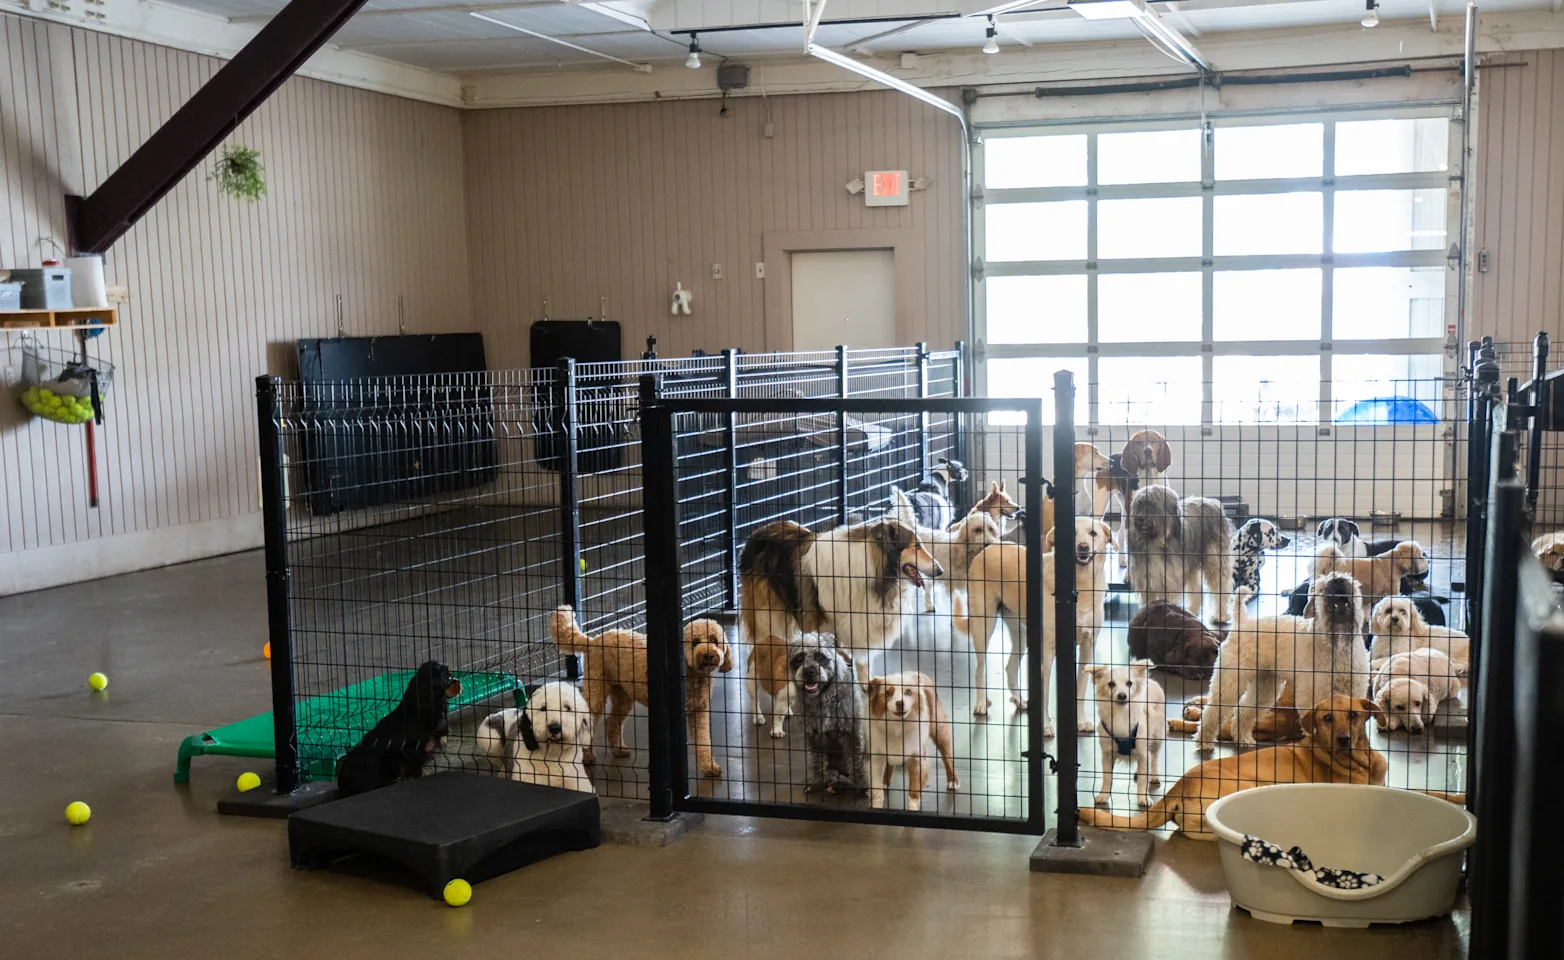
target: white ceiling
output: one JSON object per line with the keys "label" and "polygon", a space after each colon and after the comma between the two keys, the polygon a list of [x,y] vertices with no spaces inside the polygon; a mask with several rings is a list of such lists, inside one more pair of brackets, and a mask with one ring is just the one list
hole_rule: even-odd
{"label": "white ceiling", "polygon": [[[372,0],[332,40],[339,48],[441,72],[523,71],[608,63],[599,57],[477,19],[472,11],[623,60],[665,64],[685,58],[689,30],[704,30],[698,42],[707,56],[751,59],[802,54],[802,0],[607,0],[603,2],[432,0]],[[815,41],[829,47],[885,54],[975,49],[984,42],[986,19],[982,14],[1004,0],[829,0]],[[1187,0],[1152,4],[1167,24],[1198,43],[1201,36],[1226,32],[1356,23],[1364,14],[1364,0]],[[1089,21],[1064,8],[1063,0],[1040,0],[1018,7],[998,16],[1001,49],[1053,43],[1098,42],[1139,37],[1128,21]],[[287,0],[171,0],[174,4],[248,24],[261,23],[282,8]],[[1381,20],[1429,20],[1431,9],[1441,20],[1461,18],[1464,0],[1380,0]],[[1482,13],[1558,9],[1555,0],[1483,0]],[[718,30],[734,26],[771,25],[761,29]],[[942,16],[917,24],[908,17]]]}

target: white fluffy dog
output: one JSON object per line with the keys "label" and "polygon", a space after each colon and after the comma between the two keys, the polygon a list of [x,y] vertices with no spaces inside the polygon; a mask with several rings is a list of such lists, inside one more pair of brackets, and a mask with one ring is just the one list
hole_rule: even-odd
{"label": "white fluffy dog", "polygon": [[1461,673],[1465,672],[1469,659],[1469,639],[1461,630],[1428,624],[1409,597],[1387,595],[1374,606],[1369,624],[1373,639],[1369,654],[1372,665],[1376,670],[1386,661],[1398,654],[1425,648],[1435,649],[1446,655]]}
{"label": "white fluffy dog", "polygon": [[1165,694],[1161,686],[1149,677],[1150,660],[1134,660],[1127,666],[1091,665],[1086,671],[1095,687],[1098,717],[1098,740],[1101,751],[1101,786],[1094,799],[1096,804],[1107,804],[1110,798],[1115,760],[1120,757],[1132,759],[1138,807],[1148,809],[1150,805],[1149,787],[1160,785],[1160,751],[1167,730]]}
{"label": "white fluffy dog", "polygon": [[491,759],[503,765],[510,779],[591,793],[597,792],[583,764],[583,746],[591,741],[593,717],[584,698],[574,685],[563,681],[554,681],[543,685],[534,692],[525,708],[511,708],[489,715],[478,727],[477,740]]}
{"label": "white fluffy dog", "polygon": [[1374,700],[1383,712],[1375,717],[1379,729],[1387,731],[1404,729],[1413,734],[1421,733],[1426,726],[1431,726],[1439,708],[1445,701],[1457,699],[1464,682],[1455,664],[1441,651],[1425,648],[1394,655],[1381,665],[1374,677]]}
{"label": "white fluffy dog", "polygon": [[1238,589],[1233,606],[1234,630],[1220,648],[1207,701],[1195,735],[1199,750],[1211,750],[1227,718],[1236,715],[1234,738],[1239,745],[1254,745],[1254,729],[1261,711],[1274,705],[1284,682],[1292,689],[1295,704],[1317,703],[1336,692],[1360,699],[1368,693],[1368,665],[1363,643],[1361,590],[1356,580],[1344,574],[1328,574],[1314,579],[1310,596],[1317,616],[1308,618],[1284,615],[1247,620],[1245,605],[1249,590]]}

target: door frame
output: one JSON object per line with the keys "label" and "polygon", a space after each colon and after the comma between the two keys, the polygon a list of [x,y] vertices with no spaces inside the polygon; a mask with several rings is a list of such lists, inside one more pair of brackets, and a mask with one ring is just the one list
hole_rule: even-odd
{"label": "door frame", "polygon": [[770,231],[762,234],[763,256],[767,271],[764,287],[764,343],[767,351],[793,351],[791,254],[889,249],[892,253],[895,297],[894,316],[897,342],[909,342],[911,328],[903,291],[916,289],[915,265],[922,262],[923,241],[916,231],[895,228],[791,231]]}

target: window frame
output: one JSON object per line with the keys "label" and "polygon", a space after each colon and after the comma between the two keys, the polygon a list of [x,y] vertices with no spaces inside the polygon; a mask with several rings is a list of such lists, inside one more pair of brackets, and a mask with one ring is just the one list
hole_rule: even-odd
{"label": "window frame", "polygon": [[[1459,234],[1459,185],[1461,177],[1461,126],[1456,105],[1442,102],[1391,108],[1351,108],[1216,115],[1118,121],[1032,123],[979,127],[972,142],[973,214],[971,220],[974,279],[973,289],[978,387],[987,393],[987,359],[1086,358],[1088,362],[1088,434],[1096,433],[1100,410],[1098,359],[1105,357],[1202,357],[1201,426],[1213,425],[1213,357],[1225,355],[1319,356],[1321,373],[1316,422],[1323,432],[1333,424],[1333,355],[1445,355],[1444,376],[1452,375],[1453,354],[1448,347],[1459,339],[1458,268],[1452,266],[1447,249]],[[1233,180],[1215,180],[1215,149],[1202,150],[1200,182],[1103,185],[1097,184],[1099,134],[1203,127],[1206,143],[1213,143],[1215,128],[1323,123],[1323,169],[1320,177]],[[1445,269],[1444,337],[1336,340],[1334,334],[1334,270],[1358,267],[1439,267]],[[1321,269],[1320,338],[1285,340],[1216,340],[1214,336],[1214,275],[1221,270]],[[1199,341],[1102,342],[1099,335],[1098,277],[1108,274],[1198,272],[1202,275],[1202,329]],[[1334,253],[1335,204],[1337,192],[1376,189],[1437,189],[1446,196],[1446,242],[1441,249],[1366,253]],[[987,343],[987,278],[1026,275],[1084,275],[1087,279],[1087,340],[1082,343]],[[1219,196],[1302,192],[1322,194],[1321,254],[1213,255],[1215,200]],[[1202,197],[1202,254],[1198,257],[1098,260],[1099,200]],[[1336,125],[1342,121],[1438,118],[1449,119],[1446,170],[1335,177]],[[986,207],[993,204],[1058,200],[1087,200],[1087,256],[1085,260],[986,262]],[[999,138],[1085,134],[1088,182],[1082,186],[984,189],[984,143]]]}

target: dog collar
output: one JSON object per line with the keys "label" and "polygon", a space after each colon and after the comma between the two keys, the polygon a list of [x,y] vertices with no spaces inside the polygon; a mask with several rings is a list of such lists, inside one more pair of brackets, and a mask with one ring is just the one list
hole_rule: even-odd
{"label": "dog collar", "polygon": [[1123,738],[1115,737],[1104,721],[1100,721],[1103,731],[1116,744],[1118,756],[1128,757],[1133,755],[1138,735],[1138,723],[1133,727],[1128,737]]}

